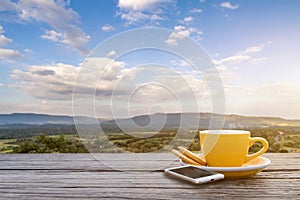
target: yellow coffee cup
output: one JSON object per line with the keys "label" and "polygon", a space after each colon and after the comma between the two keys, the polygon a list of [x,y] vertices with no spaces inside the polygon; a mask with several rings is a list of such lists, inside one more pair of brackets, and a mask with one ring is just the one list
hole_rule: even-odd
{"label": "yellow coffee cup", "polygon": [[[250,137],[250,132],[242,130],[207,130],[203,131],[200,131],[200,143],[202,152],[208,166],[225,167],[236,167],[240,166],[249,161],[261,155],[267,151],[269,146],[267,140],[263,138],[259,137]],[[249,155],[248,152],[249,148],[256,142],[262,143],[263,147],[257,152]]]}

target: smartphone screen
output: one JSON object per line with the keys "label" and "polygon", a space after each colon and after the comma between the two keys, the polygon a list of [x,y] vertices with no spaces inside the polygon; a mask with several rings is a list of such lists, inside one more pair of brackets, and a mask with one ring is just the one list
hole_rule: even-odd
{"label": "smartphone screen", "polygon": [[215,181],[224,179],[224,175],[220,173],[215,172],[203,169],[193,166],[179,166],[181,167],[177,167],[166,169],[165,168],[165,173],[168,175],[191,182],[195,184],[201,184]]}
{"label": "smartphone screen", "polygon": [[174,172],[185,176],[190,177],[196,179],[194,178],[199,178],[208,176],[216,174],[216,173],[208,171],[191,166],[188,167],[180,168],[169,170]]}

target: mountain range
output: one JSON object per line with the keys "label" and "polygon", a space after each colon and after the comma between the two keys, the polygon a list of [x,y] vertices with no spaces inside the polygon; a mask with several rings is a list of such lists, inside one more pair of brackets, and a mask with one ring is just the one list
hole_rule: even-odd
{"label": "mountain range", "polygon": [[[86,125],[98,122],[104,127],[119,127],[124,130],[128,129],[132,130],[133,129],[137,131],[159,129],[163,128],[174,129],[179,127],[192,129],[203,128],[213,128],[213,124],[211,122],[220,124],[224,119],[223,128],[258,128],[276,126],[300,126],[300,120],[291,120],[278,117],[262,117],[252,116],[230,115],[226,115],[207,113],[156,113],[151,115],[141,115],[130,118],[125,118],[112,120],[106,119],[99,119],[88,117],[76,117],[76,121]],[[14,113],[12,114],[0,114],[0,126],[11,125],[9,126],[23,124],[32,125],[55,124],[74,125],[74,118],[71,116],[40,114],[30,113]]]}
{"label": "mountain range", "polygon": [[[74,124],[74,120],[72,116],[56,115],[41,114],[29,113],[14,113],[10,114],[0,114],[0,125],[22,124],[33,125],[55,124],[59,124],[68,125]],[[91,123],[91,121],[94,121],[93,118],[85,117],[77,117],[82,123],[87,124]]]}

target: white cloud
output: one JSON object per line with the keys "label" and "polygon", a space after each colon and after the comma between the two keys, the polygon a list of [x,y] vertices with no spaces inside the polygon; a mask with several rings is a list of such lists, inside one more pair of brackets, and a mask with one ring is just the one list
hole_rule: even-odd
{"label": "white cloud", "polygon": [[23,58],[24,56],[23,54],[16,50],[8,49],[6,49],[0,48],[0,61],[5,62],[11,62],[15,60],[16,59]]}
{"label": "white cloud", "polygon": [[[10,49],[4,48],[0,48],[0,63],[7,62],[14,62],[16,58],[17,59],[22,58],[25,56],[17,50]],[[0,46],[3,46],[12,43],[13,41],[12,39],[8,38],[4,35],[3,36],[4,30],[3,28],[0,24]]]}
{"label": "white cloud", "polygon": [[252,54],[260,52],[264,49],[264,45],[260,45],[256,46],[252,46],[247,48],[242,52],[240,53],[245,54]]}
{"label": "white cloud", "polygon": [[0,5],[0,11],[11,10],[16,10],[17,8],[17,7],[16,3],[12,2],[9,0],[1,0]]}
{"label": "white cloud", "polygon": [[185,26],[177,25],[179,26],[174,26],[174,30],[177,31],[181,31],[186,29],[186,27]]}
{"label": "white cloud", "polygon": [[12,43],[13,42],[12,39],[8,38],[4,35],[3,36],[4,30],[3,28],[0,24],[0,46],[6,45]]}
{"label": "white cloud", "polygon": [[115,29],[112,25],[108,24],[107,24],[103,26],[102,25],[102,30],[106,32],[107,32],[111,31]]}
{"label": "white cloud", "polygon": [[86,49],[79,44],[87,43],[86,42],[85,38],[78,36],[78,39],[75,32],[70,38],[70,35],[65,34],[58,32],[54,30],[45,30],[44,34],[42,35],[41,36],[42,39],[46,39],[50,40],[54,42],[57,42],[65,44],[69,46],[77,46],[80,50],[81,53],[86,53],[87,51],[87,49]]}
{"label": "white cloud", "polygon": [[192,75],[187,75],[174,72],[174,70],[154,65],[155,66],[147,66],[147,68],[142,69],[137,73],[135,75],[136,79],[140,80],[140,78],[143,74],[143,82],[139,81],[139,83],[135,85],[129,94],[129,99],[124,98],[122,102],[119,98],[118,105],[123,105],[123,107],[119,106],[117,111],[124,110],[123,113],[126,113],[127,109],[132,107],[133,110],[130,109],[134,115],[149,113],[152,107],[156,105],[162,108],[166,112],[195,112],[199,111],[197,107],[198,103],[201,104],[204,102],[200,101],[204,94],[208,94],[203,81],[199,78]]}
{"label": "white cloud", "polygon": [[171,61],[172,64],[177,65],[183,67],[188,67],[192,66],[190,63],[185,60],[181,59],[180,61],[172,60]]}
{"label": "white cloud", "polygon": [[0,46],[6,45],[12,43],[12,39],[5,37],[7,36],[1,35],[0,36]]}
{"label": "white cloud", "polygon": [[235,55],[227,57],[222,59],[217,60],[213,60],[216,65],[225,65],[236,64],[241,62],[248,61],[253,63],[257,63],[263,60],[265,58],[256,58],[252,55],[260,52],[264,49],[264,45],[256,45],[258,46],[253,46],[249,47],[242,51],[237,52]]}
{"label": "white cloud", "polygon": [[127,25],[133,24],[140,21],[145,20],[150,18],[150,15],[143,14],[142,12],[138,12],[128,11],[130,12],[122,13],[121,15],[121,19],[123,19],[127,21],[126,24]]}
{"label": "white cloud", "polygon": [[181,40],[189,36],[190,32],[186,30],[184,31],[176,32],[172,32],[169,37],[165,42],[169,45],[173,46],[177,46],[178,44],[178,40]]}
{"label": "white cloud", "polygon": [[185,26],[189,26],[192,21],[194,21],[194,18],[191,16],[187,16],[183,18],[184,19],[179,20],[179,23],[184,25]]}
{"label": "white cloud", "polygon": [[0,82],[0,87],[3,87],[5,85],[1,83]]}
{"label": "white cloud", "polygon": [[193,27],[189,27],[188,30],[192,33],[194,33],[198,35],[199,36],[203,34],[203,32],[198,29]]}
{"label": "white cloud", "polygon": [[184,18],[184,22],[190,22],[194,20],[194,18],[190,16]]}
{"label": "white cloud", "polygon": [[250,61],[250,63],[255,64],[255,65],[261,63],[267,59],[265,57],[261,57],[259,58],[252,58]]}
{"label": "white cloud", "polygon": [[27,48],[23,50],[25,53],[30,53],[34,52],[30,49]]}
{"label": "white cloud", "polygon": [[217,65],[226,64],[231,64],[240,62],[249,60],[252,58],[248,55],[234,55],[232,56],[218,60],[216,60],[213,62]]}
{"label": "white cloud", "polygon": [[[246,48],[242,51],[239,51],[232,56],[215,61],[217,69],[221,77],[224,84],[224,89],[226,97],[227,107],[226,109],[227,113],[235,113],[248,115],[273,116],[286,116],[299,118],[299,113],[298,104],[300,96],[300,81],[288,82],[281,82],[279,77],[277,82],[275,79],[271,82],[267,82],[259,84],[250,84],[253,82],[245,81],[232,67],[241,63],[250,64],[244,66],[250,67],[255,64],[264,60],[264,57],[255,57],[256,55],[264,50],[265,45],[257,45]],[[263,68],[262,71],[258,71],[255,73],[262,73]]]}
{"label": "white cloud", "polygon": [[64,40],[63,39],[63,35],[62,34],[57,32],[53,30],[45,30],[45,34],[41,36],[42,39],[46,39],[57,42],[60,41]]}
{"label": "white cloud", "polygon": [[111,57],[115,55],[116,55],[116,51],[113,50],[109,52],[106,54],[106,57]]}
{"label": "white cloud", "polygon": [[222,2],[220,5],[221,7],[226,8],[232,10],[238,9],[239,7],[239,5],[238,4],[234,5],[229,2]]}
{"label": "white cloud", "polygon": [[298,82],[279,82],[275,83],[269,83],[263,84],[256,86],[243,86],[229,85],[225,87],[226,97],[228,105],[227,106],[227,113],[237,113],[246,115],[273,116],[277,116],[299,118],[300,107],[296,105],[299,105],[300,83]]}
{"label": "white cloud", "polygon": [[194,8],[189,12],[194,13],[201,13],[202,11],[203,10],[198,8]]}
{"label": "white cloud", "polygon": [[220,66],[216,66],[217,71],[219,74],[221,78],[223,83],[226,90],[227,92],[227,89],[226,88],[234,82],[234,81],[239,79],[238,75],[233,71],[228,69],[225,65],[218,65]]}
{"label": "white cloud", "polygon": [[184,19],[185,22],[190,22],[194,20],[194,18],[190,16],[186,17]]}
{"label": "white cloud", "polygon": [[191,37],[196,40],[200,40],[200,38],[201,34],[203,33],[196,28],[183,26],[179,25],[180,26],[174,26],[174,33],[173,31],[165,42],[169,45],[173,46],[177,46],[178,45],[178,41],[183,40],[183,39],[191,36],[191,34],[194,34],[194,37]]}
{"label": "white cloud", "polygon": [[[254,55],[260,52],[264,49],[264,45],[255,45],[257,46],[253,46],[249,47],[242,51],[239,51],[233,55],[228,57],[217,60],[213,60],[214,63],[223,82],[226,94],[230,96],[230,95],[234,94],[238,95],[243,96],[248,89],[243,92],[239,91],[240,86],[231,85],[236,81],[237,81],[241,79],[235,70],[236,70],[239,65],[247,63],[250,64],[257,64],[264,60],[266,58],[256,57]],[[233,101],[233,99],[230,100]]]}
{"label": "white cloud", "polygon": [[165,11],[167,6],[171,4],[175,4],[173,0],[145,0],[141,1],[129,0],[119,0],[118,2],[118,6],[119,10],[117,13],[121,18],[122,19],[126,20],[126,25],[134,24],[139,22],[148,23],[152,24],[165,19],[165,16],[163,16],[164,11]]}
{"label": "white cloud", "polygon": [[49,65],[36,65],[28,66],[26,70],[20,70],[16,69],[11,72],[10,76],[15,79],[16,79],[17,83],[10,86],[19,89],[23,91],[27,94],[29,94],[37,98],[46,99],[71,100],[71,96],[73,88],[74,81],[79,68],[71,65],[62,64],[61,62],[57,64]]}
{"label": "white cloud", "polygon": [[[16,79],[17,83],[10,86],[21,90],[28,94],[40,99],[61,100],[71,100],[71,96],[73,92],[73,88],[75,83],[75,78],[77,78],[76,83],[77,92],[79,92],[79,95],[84,95],[88,93],[92,93],[96,90],[97,95],[106,95],[111,94],[117,81],[119,81],[123,72],[122,71],[124,64],[123,62],[114,61],[108,58],[98,58],[89,58],[80,66],[76,66],[60,63],[49,65],[32,65],[23,70],[16,69],[11,72],[10,77]],[[123,92],[126,91],[126,84],[122,86]],[[76,75],[80,72],[81,76],[77,77]],[[100,79],[100,85],[96,85]],[[108,64],[110,68],[107,68]],[[116,92],[122,92],[120,90]]]}
{"label": "white cloud", "polygon": [[[25,93],[35,97],[39,102],[46,101],[48,105],[52,105],[56,101],[61,101],[60,105],[71,101],[76,77],[79,74],[76,81],[75,94],[75,99],[79,99],[79,103],[82,108],[75,108],[81,110],[84,115],[88,109],[91,98],[96,100],[96,108],[100,116],[106,115],[111,117],[112,113],[111,102],[113,105],[113,109],[117,109],[118,115],[122,115],[118,112],[128,116],[128,107],[133,108],[132,114],[140,114],[147,113],[152,105],[158,105],[163,106],[166,111],[171,112],[181,111],[178,105],[178,98],[180,98],[180,102],[183,107],[184,111],[195,111],[190,105],[197,104],[197,101],[189,102],[194,95],[203,95],[203,88],[205,84],[200,85],[199,80],[193,76],[177,74],[174,70],[157,66],[142,68],[144,67],[132,68],[124,68],[124,62],[118,62],[108,58],[103,58],[95,57],[89,58],[80,66],[76,66],[59,63],[50,65],[32,65],[22,70],[15,69],[11,72],[10,77],[16,80],[16,84],[8,86],[21,90]],[[53,105],[50,112],[58,111],[62,107],[56,108]],[[92,111],[89,115],[93,115]]]}
{"label": "white cloud", "polygon": [[145,0],[141,1],[131,0],[119,0],[118,5],[120,8],[128,10],[152,10],[156,8],[161,6],[161,4],[166,3],[170,3],[174,1],[170,0]]}
{"label": "white cloud", "polygon": [[192,65],[185,60],[181,60],[179,65],[183,67],[191,66]]}
{"label": "white cloud", "polygon": [[86,43],[89,41],[90,37],[84,33],[78,25],[80,21],[80,17],[75,11],[70,8],[65,8],[69,3],[64,1],[58,0],[59,1],[51,0],[20,0],[16,3],[9,1],[5,0],[5,4],[0,4],[3,10],[13,10],[18,13],[19,18],[24,21],[32,22],[35,21],[40,22],[44,22],[51,26],[54,29],[55,33],[60,34],[60,37],[54,37],[51,31],[47,32],[41,37],[45,39],[49,39],[56,42],[62,43],[78,51],[83,54],[87,53]]}
{"label": "white cloud", "polygon": [[142,21],[146,22],[147,20],[149,23],[153,23],[162,20],[164,20],[164,18],[156,14],[144,14],[143,12],[135,11],[128,11],[130,12],[122,13],[121,15],[121,19],[127,20],[126,25],[134,24]]}

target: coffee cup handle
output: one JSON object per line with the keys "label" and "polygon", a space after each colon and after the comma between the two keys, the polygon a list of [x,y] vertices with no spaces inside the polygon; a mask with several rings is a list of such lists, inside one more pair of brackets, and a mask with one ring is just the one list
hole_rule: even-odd
{"label": "coffee cup handle", "polygon": [[254,138],[249,138],[249,147],[251,147],[254,143],[259,142],[263,144],[263,147],[257,152],[246,156],[245,163],[261,155],[267,151],[269,146],[269,145],[266,139],[259,137],[252,137]]}

